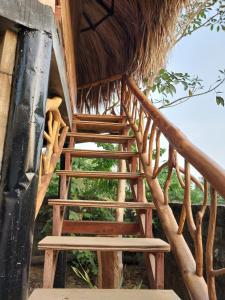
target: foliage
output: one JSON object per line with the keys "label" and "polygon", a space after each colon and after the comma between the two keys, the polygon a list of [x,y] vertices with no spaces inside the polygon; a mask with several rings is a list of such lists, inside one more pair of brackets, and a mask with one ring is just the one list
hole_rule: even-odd
{"label": "foliage", "polygon": [[[89,251],[74,251],[73,254],[73,270],[75,271],[76,268],[80,270],[80,269],[84,271],[85,269],[84,277],[89,278],[97,275],[98,271],[97,258],[96,253]],[[76,275],[82,275],[77,272],[76,271]],[[90,280],[87,281],[91,282]]]}
{"label": "foliage", "polygon": [[79,268],[75,267],[72,266],[72,269],[77,276],[79,278],[86,282],[90,289],[91,288],[97,288],[91,281],[90,277],[87,271],[85,271],[85,270],[81,264],[80,264]]}
{"label": "foliage", "polygon": [[[153,100],[153,103],[157,105],[160,109],[175,106],[185,102],[192,98],[214,92],[216,97],[216,104],[224,106],[224,100],[218,88],[225,82],[225,70],[219,70],[219,74],[217,79],[215,83],[206,90],[201,79],[197,76],[192,77],[187,73],[180,73],[166,70],[162,69],[159,74],[156,78],[154,83],[152,87],[144,86],[144,94],[154,93],[156,99]],[[176,99],[170,100],[175,94],[176,96],[177,88],[181,88],[185,93],[185,95]]]}
{"label": "foliage", "polygon": [[[170,202],[183,202],[184,195],[184,191],[180,184],[175,171],[173,171],[171,178],[171,182],[168,193],[169,195]],[[203,198],[203,194],[198,187],[197,187],[193,184],[192,183],[191,190],[191,199],[193,204],[195,203],[197,204],[201,203]],[[168,172],[167,169],[163,169],[160,173],[158,178],[161,188],[164,189],[164,187],[166,180]],[[147,184],[146,185],[147,200],[152,201],[152,197],[151,193]]]}
{"label": "foliage", "polygon": [[[148,86],[148,82],[147,78],[143,80],[143,88],[146,95],[152,92],[152,102],[160,108],[166,108],[181,104],[195,97],[207,94],[214,94],[214,98],[217,105],[224,106],[224,99],[222,94],[219,90],[219,87],[223,85],[225,81],[225,69],[219,70],[218,78],[209,87],[205,87],[203,81],[197,76],[193,76],[185,72],[174,72],[166,69],[162,69],[156,78],[152,86]],[[211,31],[215,30],[218,32],[221,30],[225,31],[225,0],[192,0],[187,8],[183,10],[178,21],[175,41],[174,45],[180,42],[180,40],[203,28],[210,29]],[[176,99],[170,99],[175,96],[178,88],[183,89],[184,95]]]}
{"label": "foliage", "polygon": [[182,11],[181,15],[177,25],[177,32],[176,39],[175,43],[178,43],[182,38],[190,35],[194,32],[204,27],[208,27],[211,31],[216,30],[217,32],[221,30],[225,30],[225,4],[224,0],[193,0],[187,8],[187,9]]}

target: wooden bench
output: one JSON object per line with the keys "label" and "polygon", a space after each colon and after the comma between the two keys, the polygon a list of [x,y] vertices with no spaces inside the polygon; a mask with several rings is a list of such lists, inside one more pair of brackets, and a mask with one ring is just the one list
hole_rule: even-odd
{"label": "wooden bench", "polygon": [[131,289],[133,290],[125,289],[109,289],[105,290],[99,289],[36,289],[30,297],[29,300],[41,300],[39,299],[48,300],[101,300],[99,299],[106,300],[104,299],[111,300],[131,300],[129,299],[138,300],[180,300],[180,298],[176,295],[174,291],[170,290],[139,290]]}

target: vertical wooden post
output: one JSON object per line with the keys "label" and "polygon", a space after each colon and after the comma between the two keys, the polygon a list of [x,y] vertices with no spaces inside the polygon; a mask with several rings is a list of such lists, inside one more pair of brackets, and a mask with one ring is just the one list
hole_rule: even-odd
{"label": "vertical wooden post", "polygon": [[2,167],[0,187],[0,299],[9,300],[26,300],[28,296],[28,278],[33,238],[33,230],[35,215],[35,204],[37,193],[41,151],[42,151],[43,135],[45,123],[45,109],[47,97],[48,81],[52,48],[52,38],[46,33],[35,30],[23,29],[18,33],[18,43],[16,59],[16,65],[14,73],[10,107]]}
{"label": "vertical wooden post", "polygon": [[54,260],[54,251],[51,249],[47,250],[45,250],[44,270],[43,274],[43,288],[52,288],[53,286],[53,278]]}
{"label": "vertical wooden post", "polygon": [[11,87],[12,78],[15,60],[16,49],[17,41],[17,34],[11,31],[7,30],[0,38],[0,91],[1,89],[0,96],[0,133],[1,131],[0,140],[0,169],[1,171],[1,166],[3,154],[4,144],[7,126],[8,115],[10,103]]}
{"label": "vertical wooden post", "polygon": [[[67,263],[67,252],[65,251],[58,251],[58,256],[55,275],[54,282],[54,288],[65,288],[66,279]],[[66,169],[68,159],[66,159],[66,155],[61,155],[60,160],[60,168],[61,170]],[[59,198],[65,198],[65,194],[62,194],[61,183],[60,181],[58,195],[59,193]],[[57,232],[57,231],[54,232],[55,225],[53,223],[53,235],[61,235],[61,230]],[[62,218],[67,217],[67,214],[69,214],[69,210],[65,208],[65,212],[63,210],[63,214]],[[61,212],[62,207],[58,206],[58,211],[54,213],[56,213],[60,215],[62,214],[62,210]],[[65,186],[65,191],[66,189],[66,178],[63,178],[64,182],[63,183]],[[68,148],[68,142],[64,144],[64,147]],[[70,188],[68,188],[68,194],[70,194]],[[61,224],[62,222],[64,220],[61,220]],[[64,214],[64,212],[65,213],[65,217]],[[69,158],[70,160],[70,155]],[[56,226],[57,228],[57,223]]]}
{"label": "vertical wooden post", "polygon": [[164,253],[156,253],[155,256],[155,281],[156,289],[164,289]]}
{"label": "vertical wooden post", "polygon": [[[123,264],[122,261],[122,251],[116,251],[114,252],[98,252],[98,261],[99,265],[98,280],[98,288],[119,288],[121,284]],[[118,183],[117,202],[125,202],[125,196],[126,180],[120,179]],[[120,208],[116,209],[116,221],[121,222],[123,221],[124,210]],[[126,160],[119,160],[118,165],[118,172],[126,172]],[[121,93],[121,100],[122,102],[125,95],[124,92],[125,87],[124,82],[122,82]],[[121,109],[120,114],[124,116],[124,120],[121,122],[126,122],[126,118],[123,111],[121,102]],[[120,151],[123,151],[129,145],[120,145],[119,148]],[[128,135],[128,130],[124,129],[122,133],[124,135]]]}

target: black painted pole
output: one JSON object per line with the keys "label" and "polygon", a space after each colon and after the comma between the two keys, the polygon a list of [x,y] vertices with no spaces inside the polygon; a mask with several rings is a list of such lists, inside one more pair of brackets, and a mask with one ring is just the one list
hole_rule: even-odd
{"label": "black painted pole", "polygon": [[35,30],[22,29],[18,35],[18,42],[17,55],[11,97],[11,102],[1,175],[0,190],[0,300],[26,300],[28,296],[28,278],[32,247],[33,237],[35,203],[38,183],[38,176],[43,138],[43,134],[45,119],[45,111],[47,95],[52,43],[51,36],[43,32]]}

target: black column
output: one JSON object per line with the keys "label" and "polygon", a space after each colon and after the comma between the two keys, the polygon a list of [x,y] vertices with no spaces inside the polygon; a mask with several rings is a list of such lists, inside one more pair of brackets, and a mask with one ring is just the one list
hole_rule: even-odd
{"label": "black column", "polygon": [[38,178],[41,151],[42,147],[45,118],[45,110],[47,95],[50,64],[52,45],[52,40],[50,36],[44,32],[34,30],[22,29],[18,35],[18,42],[17,55],[12,90],[11,102],[1,175],[0,190],[0,300],[26,300],[28,295],[28,278],[33,238],[34,217],[36,194],[37,194]]}

